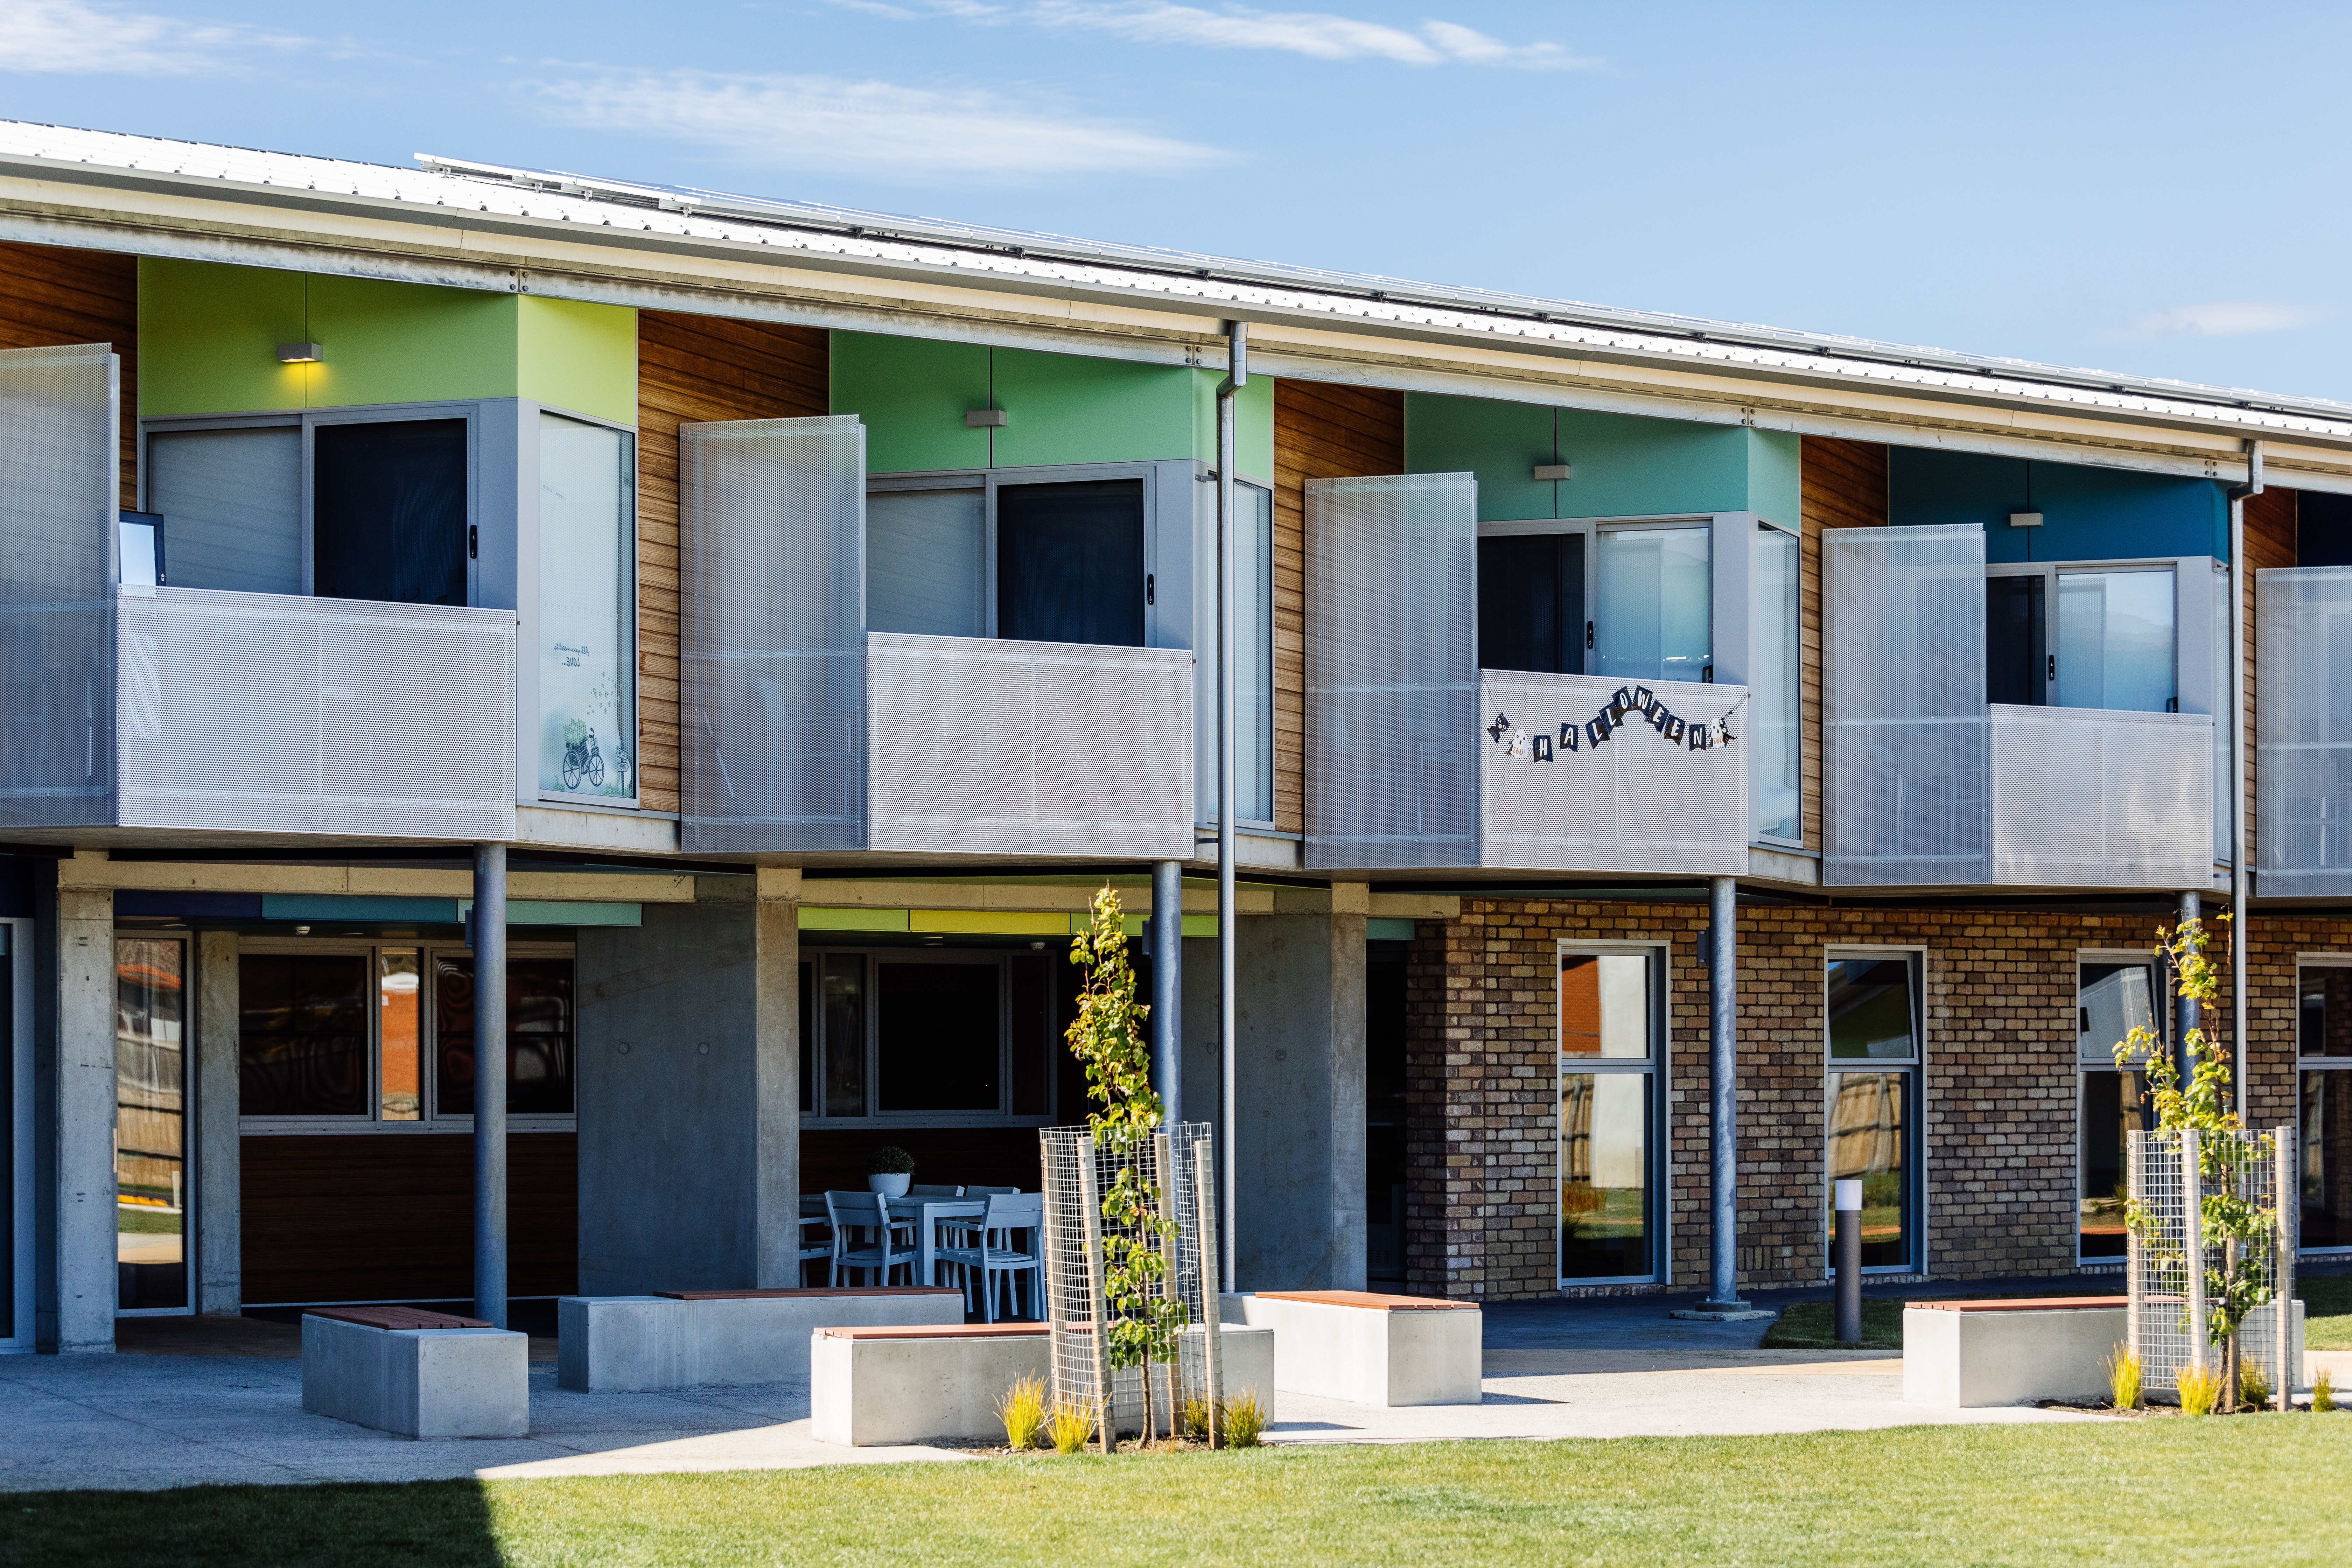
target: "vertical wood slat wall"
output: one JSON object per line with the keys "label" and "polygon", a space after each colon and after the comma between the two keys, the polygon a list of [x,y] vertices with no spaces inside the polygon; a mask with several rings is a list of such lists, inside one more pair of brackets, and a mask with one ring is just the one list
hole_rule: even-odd
{"label": "vertical wood slat wall", "polygon": [[121,360],[121,450],[120,506],[126,510],[137,508],[137,258],[126,254],[0,242],[0,348],[10,349],[109,342]]}
{"label": "vertical wood slat wall", "polygon": [[1274,659],[1276,775],[1275,826],[1285,832],[1304,832],[1304,603],[1305,595],[1304,481],[1314,479],[1402,474],[1404,470],[1404,399],[1402,392],[1283,379],[1275,386]]}
{"label": "vertical wood slat wall", "polygon": [[638,312],[638,625],[640,801],[646,810],[679,810],[681,779],[678,426],[688,423],[822,416],[829,412],[829,336],[824,330],[669,312]]}
{"label": "vertical wood slat wall", "polygon": [[[2258,670],[2254,657],[2258,629],[2256,616],[2256,574],[2263,570],[2295,566],[2298,557],[2298,497],[2294,490],[2273,487],[2243,501],[2245,570],[2236,574],[2244,607],[2244,635],[2239,656],[2247,662],[2246,710],[2240,718],[2248,765],[2246,851],[2247,866],[2260,865],[2257,835],[2260,825],[2255,783],[2257,724],[2261,700]],[[2220,674],[2226,682],[2228,671]]]}
{"label": "vertical wood slat wall", "polygon": [[1816,852],[1822,847],[1822,531],[1829,528],[1888,525],[1888,448],[1881,444],[1825,437],[1802,437],[1801,455],[1802,536],[1801,597],[1801,728],[1802,844]]}

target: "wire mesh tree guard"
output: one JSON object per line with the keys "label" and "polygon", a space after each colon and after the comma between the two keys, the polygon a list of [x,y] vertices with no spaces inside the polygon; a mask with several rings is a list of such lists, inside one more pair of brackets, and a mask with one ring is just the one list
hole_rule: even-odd
{"label": "wire mesh tree guard", "polygon": [[[1080,1412],[1092,1422],[1097,1447],[1108,1452],[1119,1433],[1133,1431],[1146,1437],[1181,1430],[1187,1402],[1202,1401],[1210,1411],[1213,1443],[1223,1394],[1219,1337],[1214,1147],[1208,1124],[1183,1123],[1123,1138],[1084,1127],[1041,1130],[1046,1201],[1045,1265],[1054,1406]],[[1160,1266],[1146,1294],[1113,1289],[1116,1263],[1133,1248],[1157,1249]]]}
{"label": "wire mesh tree guard", "polygon": [[2294,1130],[2190,1129],[2130,1132],[2128,1152],[2127,1346],[2140,1360],[2146,1388],[2176,1390],[2182,1372],[2218,1372],[2233,1404],[2242,1364],[2260,1367],[2284,1411],[2302,1377],[2292,1308],[2299,1191]]}

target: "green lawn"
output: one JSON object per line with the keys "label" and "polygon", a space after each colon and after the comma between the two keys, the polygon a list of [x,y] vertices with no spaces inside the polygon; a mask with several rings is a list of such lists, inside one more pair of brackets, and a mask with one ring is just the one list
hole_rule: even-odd
{"label": "green lawn", "polygon": [[2294,1294],[2305,1303],[2305,1347],[2312,1350],[2352,1350],[2352,1275],[2305,1276],[2296,1279]]}
{"label": "green lawn", "polygon": [[[2352,1350],[2352,1276],[2303,1276],[2296,1280],[2295,1295],[2305,1302],[2305,1345],[2310,1350]],[[1832,1304],[1827,1300],[1809,1300],[1790,1304],[1767,1330],[1760,1342],[1761,1348],[1779,1349],[1857,1348],[1833,1340]],[[1858,1348],[1901,1351],[1902,1346],[1902,1300],[1868,1299],[1864,1301],[1864,1337]],[[2113,1291],[2096,1285],[2063,1294],[2120,1294],[2120,1279]]]}
{"label": "green lawn", "polygon": [[0,1564],[383,1568],[841,1563],[1317,1564],[1842,1564],[2116,1563],[2340,1563],[2339,1510],[2352,1479],[2352,1416],[2299,1415],[2030,1426],[1966,1426],[1783,1436],[1475,1443],[846,1467],[797,1472],[0,1496]]}

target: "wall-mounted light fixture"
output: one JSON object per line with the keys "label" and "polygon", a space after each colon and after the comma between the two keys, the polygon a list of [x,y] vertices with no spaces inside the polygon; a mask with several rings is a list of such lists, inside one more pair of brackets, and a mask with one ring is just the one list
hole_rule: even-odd
{"label": "wall-mounted light fixture", "polygon": [[965,412],[964,422],[968,427],[1002,427],[1009,425],[1009,417],[1006,411],[996,409],[975,409]]}
{"label": "wall-mounted light fixture", "polygon": [[1536,465],[1532,471],[1533,479],[1538,481],[1566,481],[1571,479],[1571,465],[1564,464]]}
{"label": "wall-mounted light fixture", "polygon": [[321,345],[314,342],[279,343],[276,349],[276,357],[280,363],[291,364],[320,363],[323,358]]}
{"label": "wall-mounted light fixture", "polygon": [[2020,511],[2009,514],[2009,525],[2013,528],[2037,528],[2043,525],[2043,514],[2039,511]]}

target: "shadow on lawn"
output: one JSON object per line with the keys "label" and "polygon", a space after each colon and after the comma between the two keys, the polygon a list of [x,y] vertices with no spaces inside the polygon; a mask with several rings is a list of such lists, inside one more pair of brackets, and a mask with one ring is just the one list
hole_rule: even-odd
{"label": "shadow on lawn", "polygon": [[68,1568],[138,1563],[143,1568],[236,1568],[262,1563],[277,1568],[497,1568],[506,1561],[496,1539],[486,1488],[476,1480],[397,1483],[205,1486],[151,1491],[94,1490],[0,1493],[0,1564],[7,1568]]}

